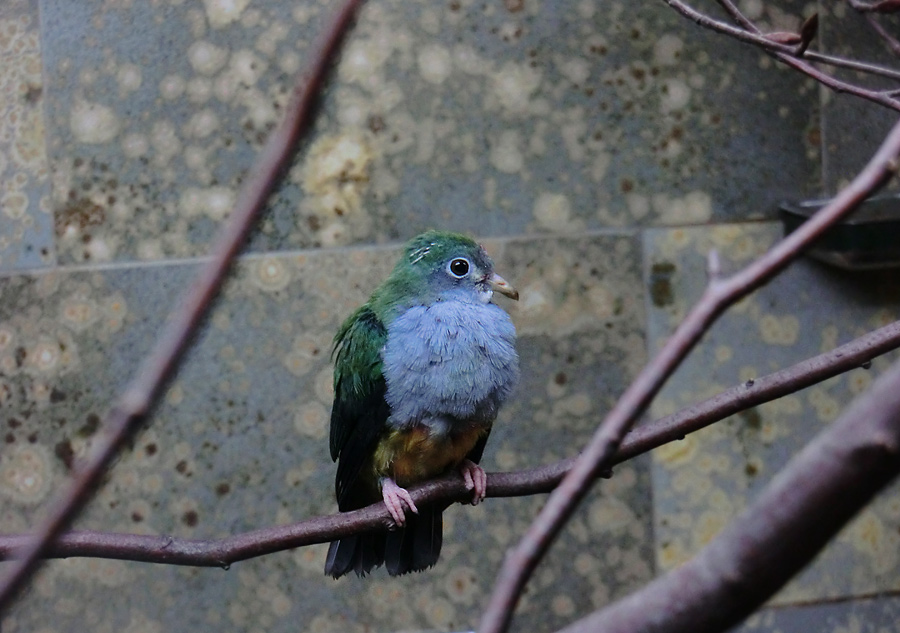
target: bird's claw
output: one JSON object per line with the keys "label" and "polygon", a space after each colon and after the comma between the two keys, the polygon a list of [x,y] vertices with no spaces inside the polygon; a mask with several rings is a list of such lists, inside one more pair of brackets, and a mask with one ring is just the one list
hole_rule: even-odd
{"label": "bird's claw", "polygon": [[473,497],[471,501],[471,505],[477,505],[486,498],[486,494],[487,480],[485,470],[470,460],[464,459],[459,468],[464,481],[465,489],[474,491]]}
{"label": "bird's claw", "polygon": [[406,489],[399,486],[391,478],[386,478],[382,480],[382,493],[384,502],[391,515],[394,522],[397,527],[403,527],[406,521],[405,512],[406,508],[417,514],[418,510],[415,505],[410,494]]}

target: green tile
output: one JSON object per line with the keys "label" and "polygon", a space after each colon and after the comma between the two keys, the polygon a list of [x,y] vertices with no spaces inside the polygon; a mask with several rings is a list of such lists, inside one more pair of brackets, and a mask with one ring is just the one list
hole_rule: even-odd
{"label": "green tile", "polygon": [[[216,537],[333,512],[333,468],[326,446],[331,392],[330,340],[339,322],[359,304],[394,265],[397,248],[374,248],[349,251],[315,251],[244,257],[157,412],[131,446],[118,458],[109,478],[77,523],[82,528],[195,537]],[[44,630],[257,631],[461,630],[474,627],[506,549],[516,542],[545,498],[495,499],[475,508],[456,505],[445,513],[444,551],[437,569],[394,580],[382,570],[365,579],[330,580],[323,573],[324,544],[233,565],[229,571],[82,559],[50,562],[21,602],[2,621],[4,632]],[[0,531],[24,531],[38,518],[97,433],[97,421],[148,349],[174,300],[198,268],[192,263],[80,268],[0,278],[0,393],[3,397],[0,472]],[[551,238],[488,241],[499,270],[523,292],[519,305],[501,298],[519,328],[523,379],[516,396],[500,414],[483,461],[488,471],[525,468],[575,454],[645,357],[643,304],[640,299],[640,242],[634,234],[563,239]],[[521,610],[520,620],[552,630],[652,577],[650,460],[640,459],[621,467],[590,496],[537,574]]]}
{"label": "green tile", "polygon": [[50,205],[50,184],[44,136],[42,62],[37,0],[8,0],[0,4],[0,270],[40,267],[54,262],[53,227]]}
{"label": "green tile", "polygon": [[[749,504],[788,460],[828,425],[855,396],[863,392],[898,354],[874,359],[870,370],[861,368],[792,395],[738,414],[655,452],[653,472],[656,556],[660,569],[669,569],[688,558]],[[676,374],[669,381],[652,407],[653,416],[663,416],[749,379],[770,373],[830,349],[900,317],[900,287],[893,272],[849,274],[804,259],[721,317]],[[652,230],[646,234],[645,268],[649,286],[655,289],[649,300],[648,332],[651,348],[658,348],[700,295],[706,282],[705,257],[712,247],[719,251],[725,272],[736,270],[761,254],[779,238],[781,228],[771,223],[690,229]],[[898,589],[900,562],[896,527],[900,497],[895,485],[847,527],[810,568],[804,571],[774,599],[778,603],[837,598]]]}
{"label": "green tile", "polygon": [[[818,192],[817,87],[752,49],[705,32],[664,6],[580,1],[541,4],[452,2],[432,6],[377,0],[366,5],[323,101],[323,115],[250,245],[257,251],[397,240],[431,227],[449,227],[487,236],[579,232],[613,226],[681,224],[772,216],[777,200]],[[257,150],[286,103],[291,77],[302,66],[323,19],[324,3],[157,3],[45,0],[41,4],[45,51],[48,139],[54,175],[52,207],[62,262],[153,259],[193,256],[205,251]],[[804,3],[786,2],[785,19],[800,16]]]}

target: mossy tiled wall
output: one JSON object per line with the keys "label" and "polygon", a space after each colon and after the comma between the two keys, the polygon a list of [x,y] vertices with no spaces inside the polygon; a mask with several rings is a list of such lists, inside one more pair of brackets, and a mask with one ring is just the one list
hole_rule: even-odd
{"label": "mossy tiled wall", "polygon": [[[698,29],[658,2],[452,0],[436,3],[374,0],[365,7],[322,101],[321,116],[271,203],[179,375],[145,429],[119,458],[77,527],[210,538],[335,511],[326,433],[331,397],[329,345],[337,325],[391,269],[401,241],[434,226],[482,237],[501,271],[522,292],[519,303],[504,302],[519,330],[523,383],[496,425],[483,462],[489,471],[523,468],[573,454],[701,289],[707,247],[717,245],[727,268],[742,264],[777,239],[776,202],[830,194],[875,149],[886,119],[874,106],[821,95],[819,87],[755,51]],[[75,460],[88,449],[114,393],[129,379],[228,212],[242,179],[280,111],[332,2],[241,0],[3,0],[0,11],[0,531],[26,532],[61,488]],[[544,499],[534,496],[448,510],[442,561],[432,571],[406,578],[325,579],[323,545],[239,563],[227,571],[83,559],[50,562],[2,623],[3,631],[447,631],[474,628],[504,551],[516,541]],[[515,622],[519,630],[551,630],[626,593],[695,551],[884,365],[879,363],[742,416],[621,467],[590,496],[532,581]],[[891,274],[857,277],[804,263],[729,313],[663,392],[652,413],[662,414],[718,389],[805,358],[897,316],[900,293]],[[811,568],[746,625],[748,630],[795,630],[800,621],[831,632],[892,621],[896,599],[852,600],[854,596],[896,590],[898,508],[894,493],[881,499]],[[792,27],[810,10],[806,2],[746,3],[745,9],[774,31]],[[824,34],[836,18],[823,9]]]}

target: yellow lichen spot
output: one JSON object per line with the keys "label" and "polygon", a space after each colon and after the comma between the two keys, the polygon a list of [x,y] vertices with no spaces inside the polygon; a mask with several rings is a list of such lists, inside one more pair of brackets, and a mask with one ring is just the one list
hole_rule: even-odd
{"label": "yellow lichen spot", "polygon": [[555,616],[570,618],[575,612],[575,604],[571,597],[565,594],[561,594],[554,597],[551,603],[551,608]]}
{"label": "yellow lichen spot", "polygon": [[102,305],[103,312],[106,319],[105,324],[108,331],[113,332],[118,331],[121,327],[128,312],[127,304],[121,293],[116,293],[103,300]]}
{"label": "yellow lichen spot", "polygon": [[[294,340],[290,352],[284,357],[283,362],[284,366],[293,374],[298,377],[302,377],[311,370],[314,365],[318,360],[327,356],[328,344],[321,337],[317,337],[311,334],[303,334]],[[322,350],[326,350],[325,354]]]}
{"label": "yellow lichen spot", "polygon": [[276,589],[273,592],[269,600],[273,614],[278,617],[283,618],[287,616],[291,611],[293,607],[293,604],[289,597],[283,592]]}
{"label": "yellow lichen spot", "polygon": [[448,78],[452,71],[452,65],[450,53],[444,47],[437,45],[428,45],[423,47],[418,56],[418,66],[421,76],[428,82],[434,84],[441,84]]}
{"label": "yellow lichen spot", "polygon": [[885,524],[882,519],[871,512],[866,512],[851,524],[848,536],[854,548],[865,554],[869,557],[873,572],[882,574],[888,572],[896,566],[898,561],[898,538]]}
{"label": "yellow lichen spot", "polygon": [[218,130],[219,126],[219,118],[212,110],[207,108],[200,111],[193,115],[188,123],[188,134],[193,137],[201,139],[206,138]]}
{"label": "yellow lichen spot", "polygon": [[10,498],[26,504],[37,504],[49,493],[52,473],[49,455],[43,446],[36,444],[16,447],[4,453],[4,457],[0,465],[0,492]]}
{"label": "yellow lichen spot", "polygon": [[624,199],[630,215],[633,219],[638,220],[647,216],[650,210],[650,200],[647,196],[637,193],[628,193]]}
{"label": "yellow lichen spot", "polygon": [[165,397],[166,403],[172,406],[178,406],[183,402],[185,394],[184,389],[181,383],[176,382],[168,391]]}
{"label": "yellow lichen spot", "polygon": [[691,88],[683,80],[675,78],[670,78],[663,81],[662,93],[660,103],[660,109],[663,114],[666,114],[684,109],[690,101],[691,93]]}
{"label": "yellow lichen spot", "polygon": [[769,344],[786,346],[795,345],[799,332],[799,320],[794,315],[788,315],[780,317],[770,314],[762,316],[759,322],[760,333],[763,341]]}
{"label": "yellow lichen spot", "polygon": [[457,566],[444,573],[444,586],[447,594],[451,601],[459,604],[470,605],[474,603],[475,598],[480,595],[479,590],[478,575],[474,569],[466,566]]}
{"label": "yellow lichen spot", "polygon": [[588,511],[588,523],[595,532],[609,532],[614,533],[628,528],[635,519],[634,513],[629,506],[619,499],[609,497],[603,497],[592,502]]}
{"label": "yellow lichen spot", "polygon": [[841,405],[837,400],[825,391],[817,389],[811,389],[809,395],[809,400],[815,410],[820,421],[825,422],[831,422],[838,416],[841,410]]}
{"label": "yellow lichen spot", "polygon": [[126,157],[131,158],[138,158],[145,155],[149,151],[150,144],[146,136],[138,133],[133,133],[125,136],[122,141],[122,150]]}
{"label": "yellow lichen spot", "polygon": [[266,257],[255,263],[253,273],[251,277],[255,285],[263,290],[272,292],[282,290],[291,282],[291,275],[288,268],[281,259],[273,257]]}
{"label": "yellow lichen spot", "polygon": [[653,196],[653,206],[658,215],[661,222],[668,223],[699,223],[708,222],[712,216],[712,201],[710,195],[703,191],[693,191],[680,198],[659,194]]}
{"label": "yellow lichen spot", "polygon": [[694,534],[695,542],[697,549],[708,544],[713,538],[721,532],[731,519],[729,515],[725,513],[715,512],[705,512],[700,517],[696,524]]}
{"label": "yellow lichen spot", "polygon": [[15,339],[15,334],[13,330],[9,327],[4,325],[0,325],[0,351],[3,351],[11,345]]}
{"label": "yellow lichen spot", "polygon": [[70,128],[74,138],[77,142],[89,144],[99,144],[109,142],[118,135],[120,128],[120,122],[112,109],[104,105],[83,100],[78,100],[73,104],[70,114]]}
{"label": "yellow lichen spot", "polygon": [[533,214],[539,228],[550,231],[563,232],[570,230],[572,222],[572,212],[570,200],[563,194],[557,193],[543,192],[535,199]]}
{"label": "yellow lichen spot", "polygon": [[142,75],[140,67],[133,64],[124,64],[118,69],[116,77],[121,93],[130,93],[140,88],[142,81]]}
{"label": "yellow lichen spot", "polygon": [[83,298],[75,296],[67,299],[63,301],[60,309],[62,321],[69,327],[76,331],[83,331],[97,320],[98,314],[96,307],[93,303]]}
{"label": "yellow lichen spot", "polygon": [[252,87],[256,85],[259,80],[268,68],[268,63],[253,51],[248,49],[242,49],[237,51],[232,55],[228,72],[241,84],[246,87]]}
{"label": "yellow lichen spot", "polygon": [[522,151],[522,140],[519,132],[512,130],[506,130],[501,133],[497,142],[492,145],[489,157],[492,165],[499,171],[512,174],[521,170],[524,165],[524,157]]}
{"label": "yellow lichen spot", "polygon": [[519,114],[527,111],[531,95],[539,88],[542,73],[524,64],[516,64],[512,62],[508,62],[493,75],[493,94],[502,107],[513,113]]}
{"label": "yellow lichen spot", "polygon": [[657,66],[671,66],[678,63],[684,45],[682,39],[676,36],[668,34],[665,34],[658,38],[654,46],[654,61]]}
{"label": "yellow lichen spot", "polygon": [[24,112],[15,135],[11,155],[14,163],[21,168],[32,172],[40,170],[46,167],[45,141],[45,132],[43,118],[38,109],[30,109]]}
{"label": "yellow lichen spot", "polygon": [[733,355],[733,351],[731,347],[726,345],[718,345],[715,350],[715,358],[718,363],[724,363],[730,360]]}
{"label": "yellow lichen spot", "polygon": [[189,62],[194,70],[201,75],[211,76],[218,72],[225,64],[228,58],[228,50],[204,40],[199,40],[190,45],[187,52]]}
{"label": "yellow lichen spot", "polygon": [[162,120],[154,123],[151,128],[151,134],[150,138],[153,146],[157,154],[157,160],[164,163],[167,162],[181,151],[182,144],[176,133],[175,127],[170,121]]}
{"label": "yellow lichen spot", "polygon": [[320,402],[326,403],[330,406],[334,395],[333,388],[333,376],[330,368],[326,368],[319,372],[316,377],[315,384],[315,393]]}
{"label": "yellow lichen spot", "polygon": [[41,341],[32,349],[29,358],[32,364],[38,371],[45,372],[50,372],[59,364],[61,356],[59,343],[45,341]]}
{"label": "yellow lichen spot", "polygon": [[250,0],[203,0],[207,18],[211,27],[215,29],[221,28],[230,24],[240,19],[241,15],[250,3]]}
{"label": "yellow lichen spot", "polygon": [[296,413],[294,417],[294,428],[300,435],[318,440],[327,437],[329,416],[325,408],[322,404],[316,402],[312,402],[300,408]]}
{"label": "yellow lichen spot", "polygon": [[369,182],[369,170],[374,157],[371,146],[362,134],[350,132],[341,135],[324,137],[312,146],[302,169],[302,185],[308,196],[304,203],[304,211],[316,219],[310,225],[317,224],[320,239],[329,245],[346,243],[351,238],[368,232],[370,219],[363,209],[363,195]]}
{"label": "yellow lichen spot", "polygon": [[675,568],[685,562],[691,557],[691,553],[685,549],[681,543],[669,541],[664,541],[662,545],[657,552],[657,561],[660,567],[664,570]]}
{"label": "yellow lichen spot", "polygon": [[234,206],[234,192],[230,189],[223,186],[215,186],[205,189],[190,187],[183,192],[179,201],[179,205],[184,214],[189,217],[204,214],[215,220],[224,219]]}
{"label": "yellow lichen spot", "polygon": [[872,376],[870,372],[862,370],[857,370],[848,375],[847,381],[850,392],[854,395],[858,395],[866,391],[871,386],[872,380]]}
{"label": "yellow lichen spot", "polygon": [[0,208],[3,214],[13,220],[19,220],[24,217],[28,206],[28,199],[26,195],[19,191],[12,191],[4,194],[0,199]]}
{"label": "yellow lichen spot", "polygon": [[693,435],[689,435],[682,440],[671,442],[655,450],[653,454],[658,461],[669,466],[676,466],[685,464],[693,460],[697,451],[696,441]]}
{"label": "yellow lichen spot", "polygon": [[442,598],[429,598],[423,600],[422,610],[429,624],[439,630],[449,630],[450,627],[456,613],[451,604],[446,600]]}
{"label": "yellow lichen spot", "polygon": [[559,409],[571,415],[581,417],[586,416],[592,409],[592,402],[589,396],[584,393],[577,393],[562,400],[559,404]]}

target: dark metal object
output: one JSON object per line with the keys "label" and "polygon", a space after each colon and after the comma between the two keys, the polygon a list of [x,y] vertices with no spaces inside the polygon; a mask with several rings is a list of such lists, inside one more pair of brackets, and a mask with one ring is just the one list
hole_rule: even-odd
{"label": "dark metal object", "polygon": [[[806,251],[807,256],[845,270],[861,270],[900,267],[900,195],[890,195],[873,198],[866,201],[847,219],[833,226]],[[819,200],[794,203],[785,202],[778,207],[786,235],[795,230],[829,201]]]}

